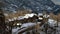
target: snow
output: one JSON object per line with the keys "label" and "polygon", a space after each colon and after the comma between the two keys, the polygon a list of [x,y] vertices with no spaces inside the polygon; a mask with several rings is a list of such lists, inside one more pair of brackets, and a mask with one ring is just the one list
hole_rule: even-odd
{"label": "snow", "polygon": [[23,25],[21,23],[17,23],[17,25]]}
{"label": "snow", "polygon": [[23,17],[25,18],[29,18],[29,15],[28,17],[29,14],[27,14]]}
{"label": "snow", "polygon": [[43,14],[42,13],[38,13],[38,16],[43,16]]}
{"label": "snow", "polygon": [[28,28],[23,28],[25,29],[22,29],[18,31],[17,30],[15,34],[17,34],[22,31]]}
{"label": "snow", "polygon": [[[17,34],[17,33],[26,29],[29,27],[30,27],[37,24],[33,23],[30,22],[30,23],[21,24],[23,25],[20,27],[24,29],[19,30],[21,28],[12,29],[12,34]],[[24,27],[25,27],[26,28],[24,28]]]}
{"label": "snow", "polygon": [[16,19],[19,20],[24,19],[24,16],[20,16]]}
{"label": "snow", "polygon": [[44,19],[40,17],[39,17],[40,20]]}
{"label": "snow", "polygon": [[[22,25],[20,29],[22,30],[19,30],[19,28],[15,29],[13,29],[14,34],[18,34],[18,32],[20,32],[28,28],[29,27],[36,25],[36,23],[30,23],[32,22],[23,24]],[[39,24],[42,22],[37,22]],[[21,29],[22,28],[24,29]]]}
{"label": "snow", "polygon": [[7,20],[11,21],[13,20],[9,19]]}
{"label": "snow", "polygon": [[18,27],[14,29],[12,29],[12,34],[17,34],[17,31],[21,28]]}
{"label": "snow", "polygon": [[18,18],[16,17],[12,18],[15,20]]}
{"label": "snow", "polygon": [[30,14],[25,14],[24,18],[34,17],[33,16],[37,14],[32,13]]}
{"label": "snow", "polygon": [[55,26],[57,22],[58,21],[56,21],[52,19],[48,19],[48,22],[50,26]]}
{"label": "snow", "polygon": [[24,23],[26,24],[22,24],[21,28],[24,27],[30,27],[37,24],[33,23]]}
{"label": "snow", "polygon": [[30,14],[25,14],[25,16],[21,16],[12,18],[13,19],[8,19],[9,21],[20,20],[26,18],[32,17],[37,14],[32,13]]}
{"label": "snow", "polygon": [[[12,30],[14,34],[18,34],[17,33],[26,29],[29,27],[36,25],[36,23],[34,23],[28,22],[30,23],[26,23],[22,24],[20,28],[13,29]],[[56,26],[54,25],[58,22],[52,19],[48,19],[48,23],[51,27]],[[37,24],[40,24],[42,22],[37,22]],[[24,28],[20,30],[19,29],[21,28]],[[19,25],[19,24],[18,23],[18,25]]]}
{"label": "snow", "polygon": [[46,13],[43,17],[47,18],[51,16],[50,15],[46,15]]}

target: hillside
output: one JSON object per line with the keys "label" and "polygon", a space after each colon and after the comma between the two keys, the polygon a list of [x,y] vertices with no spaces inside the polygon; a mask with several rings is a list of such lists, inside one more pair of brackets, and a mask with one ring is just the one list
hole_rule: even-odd
{"label": "hillside", "polygon": [[[17,11],[15,10],[25,9],[29,10],[29,9],[33,11],[33,12],[37,12],[38,13],[43,11],[41,10],[47,10],[47,12],[51,12],[53,9],[53,12],[57,12],[57,14],[60,10],[60,6],[59,5],[55,5],[51,0],[0,0],[2,2],[6,5],[5,6],[1,8],[4,10],[12,12]],[[58,12],[58,10],[59,10],[59,11]]]}

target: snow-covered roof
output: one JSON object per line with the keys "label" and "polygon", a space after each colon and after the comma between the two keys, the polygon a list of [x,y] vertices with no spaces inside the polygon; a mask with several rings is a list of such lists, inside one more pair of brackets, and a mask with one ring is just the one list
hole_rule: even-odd
{"label": "snow-covered roof", "polygon": [[44,15],[43,17],[47,18],[51,16],[49,15]]}
{"label": "snow-covered roof", "polygon": [[48,19],[48,22],[51,23],[55,23],[58,22],[52,19]]}
{"label": "snow-covered roof", "polygon": [[32,17],[37,14],[31,13],[31,14],[27,14],[23,17],[26,18]]}
{"label": "snow-covered roof", "polygon": [[13,21],[17,19],[17,17],[15,17],[11,19],[7,19],[10,21]]}
{"label": "snow-covered roof", "polygon": [[40,17],[39,17],[40,20],[44,19]]}
{"label": "snow-covered roof", "polygon": [[14,19],[8,19],[8,21],[14,21]]}
{"label": "snow-covered roof", "polygon": [[12,18],[15,20],[18,18],[16,17]]}
{"label": "snow-covered roof", "polygon": [[16,19],[19,20],[24,19],[24,16],[20,16]]}
{"label": "snow-covered roof", "polygon": [[30,13],[32,14],[25,14],[25,16],[21,16],[15,17],[11,19],[7,19],[10,21],[19,20],[26,18],[33,17],[34,15],[38,16],[34,13]]}
{"label": "snow-covered roof", "polygon": [[29,18],[29,14],[27,14],[23,17],[25,18]]}
{"label": "snow-covered roof", "polygon": [[10,21],[11,21],[11,19],[7,19]]}
{"label": "snow-covered roof", "polygon": [[43,13],[38,13],[38,16],[43,16]]}

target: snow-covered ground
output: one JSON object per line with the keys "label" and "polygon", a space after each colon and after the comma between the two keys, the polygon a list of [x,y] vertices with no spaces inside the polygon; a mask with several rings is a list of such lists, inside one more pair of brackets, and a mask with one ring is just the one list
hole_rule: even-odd
{"label": "snow-covered ground", "polygon": [[28,19],[29,17],[33,17],[34,15],[37,16],[37,14],[33,13],[29,14],[25,14],[24,16],[20,16],[9,19],[7,20],[9,21],[20,20],[25,18]]}
{"label": "snow-covered ground", "polygon": [[[29,23],[22,24],[20,28],[18,27],[14,29],[12,29],[12,34],[17,34],[19,32],[28,28],[27,28],[36,25],[36,23],[31,23],[30,21]],[[53,19],[48,19],[48,24],[50,27],[53,27],[57,25],[57,21],[53,20]],[[26,14],[24,17],[23,16],[21,16],[18,18],[19,20],[20,18],[22,19],[26,17],[28,18],[28,17],[33,17],[35,14]],[[60,31],[60,23],[58,23],[58,27],[56,28],[57,31]],[[42,31],[40,31],[40,34],[45,34],[45,32]],[[40,27],[41,29],[46,29],[44,28],[44,25]],[[40,22],[37,22],[37,24],[40,24]],[[50,16],[48,15],[47,19]],[[23,29],[21,29],[22,27]],[[56,34],[58,34],[57,32]],[[41,19],[41,18],[38,18]],[[40,14],[39,15],[40,16]],[[42,15],[42,14],[41,14]],[[20,29],[21,29],[21,30]],[[50,29],[49,29],[50,30]],[[53,34],[53,33],[52,34]]]}
{"label": "snow-covered ground", "polygon": [[[22,30],[23,30],[34,25],[36,25],[36,23],[30,23],[32,22],[28,23],[22,24],[21,28],[23,28],[24,26],[24,29],[19,30],[20,28],[18,26],[16,29],[12,29],[12,34],[16,34]],[[56,23],[57,22],[52,19],[49,19],[48,21],[50,26],[54,27],[54,26]],[[59,32],[60,32],[60,23],[59,21],[58,26],[56,29],[56,34],[58,34],[59,33],[60,34]],[[40,30],[40,34],[45,34],[45,32],[41,31]],[[55,32],[53,30],[53,33],[52,34]],[[44,28],[43,27],[43,29],[44,29]],[[57,33],[57,31],[58,31],[58,32]],[[25,34],[25,33],[24,32],[24,34]]]}
{"label": "snow-covered ground", "polygon": [[22,25],[19,29],[19,27],[15,28],[16,29],[12,29],[12,34],[14,34],[18,33],[20,28],[21,28],[25,28],[20,30],[20,31],[32,26],[36,25],[36,23],[30,23],[32,22],[23,24]]}
{"label": "snow-covered ground", "polygon": [[52,27],[56,26],[57,25],[57,21],[52,19],[48,19],[48,24]]}

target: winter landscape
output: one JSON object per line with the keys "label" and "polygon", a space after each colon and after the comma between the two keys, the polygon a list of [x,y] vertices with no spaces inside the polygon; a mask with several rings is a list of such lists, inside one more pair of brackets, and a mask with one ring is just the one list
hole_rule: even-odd
{"label": "winter landscape", "polygon": [[0,0],[0,34],[60,34],[60,0]]}

